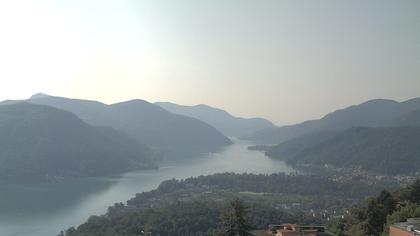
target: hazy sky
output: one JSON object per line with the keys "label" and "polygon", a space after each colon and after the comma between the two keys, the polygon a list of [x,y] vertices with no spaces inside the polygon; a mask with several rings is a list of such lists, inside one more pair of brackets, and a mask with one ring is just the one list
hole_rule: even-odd
{"label": "hazy sky", "polygon": [[156,0],[108,1],[104,0],[38,1],[12,1],[0,0],[0,100],[25,98],[36,92],[42,92],[63,96],[98,100],[109,103],[135,98],[151,101],[168,101],[188,105],[203,103],[222,108],[236,115],[248,117],[259,116],[268,118],[278,124],[286,124],[319,117],[332,110],[374,98],[387,98],[402,100],[420,96],[420,0],[354,0],[350,1],[324,0],[272,0]]}

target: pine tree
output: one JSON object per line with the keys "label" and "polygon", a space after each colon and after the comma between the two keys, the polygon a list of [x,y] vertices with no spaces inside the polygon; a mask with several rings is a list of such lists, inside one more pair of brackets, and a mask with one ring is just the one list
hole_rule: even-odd
{"label": "pine tree", "polygon": [[223,213],[222,220],[223,228],[220,236],[247,236],[253,235],[247,231],[251,228],[249,227],[246,217],[247,213],[247,208],[242,201],[238,198],[234,198],[229,204],[228,209]]}

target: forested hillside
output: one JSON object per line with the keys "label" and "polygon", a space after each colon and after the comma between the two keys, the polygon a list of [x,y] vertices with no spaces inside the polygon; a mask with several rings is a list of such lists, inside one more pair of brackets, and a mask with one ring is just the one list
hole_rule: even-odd
{"label": "forested hillside", "polygon": [[295,165],[315,165],[322,166],[327,165],[340,168],[361,168],[370,171],[388,174],[413,174],[420,171],[420,127],[404,127],[374,128],[359,127],[352,128],[334,135],[330,133],[316,134],[312,137],[308,137],[308,141],[306,147],[302,138],[287,142],[274,147],[266,153],[273,158],[284,159],[289,163]]}
{"label": "forested hillside", "polygon": [[94,101],[50,96],[42,94],[37,94],[27,101],[31,103],[45,105],[72,112],[85,122],[92,125],[99,126],[110,126],[117,130],[125,133],[140,143],[148,146],[169,152],[192,153],[213,151],[224,146],[231,144],[231,141],[213,127],[199,120],[189,117],[173,114],[156,105],[143,100],[136,99],[109,105]]}
{"label": "forested hillside", "polygon": [[377,196],[368,198],[364,203],[354,207],[350,211],[350,213],[345,216],[344,219],[336,219],[329,223],[329,228],[339,236],[364,236],[369,235],[378,236],[382,235],[384,236],[388,235],[389,225],[398,222],[405,222],[407,218],[420,217],[420,180],[417,180],[416,182],[406,187],[404,187],[394,192],[383,191],[379,194]]}
{"label": "forested hillside", "polygon": [[185,106],[172,103],[168,102],[159,102],[155,104],[161,107],[170,112],[195,118],[205,122],[211,125],[220,131],[227,136],[242,137],[242,136],[251,134],[257,131],[263,130],[276,127],[270,122],[266,119],[262,118],[248,118],[236,117],[230,114],[226,111],[203,104],[192,106]]}
{"label": "forested hillside", "polygon": [[45,106],[37,105],[22,102],[9,105],[0,106],[0,175],[3,179],[8,178],[20,178],[24,179],[87,176],[99,176],[116,174],[131,170],[150,168],[155,168],[152,151],[146,147],[139,144],[123,134],[108,127],[94,127],[87,124],[78,118],[72,113]]}
{"label": "forested hillside", "polygon": [[412,112],[420,109],[420,98],[415,98],[402,102],[397,102],[392,100],[380,99],[370,100],[360,104],[352,106],[329,113],[320,119],[306,121],[301,123],[258,131],[252,135],[243,137],[260,143],[279,144],[285,141],[301,136],[315,132],[334,131],[342,131],[354,127],[384,127],[393,126],[396,122]]}

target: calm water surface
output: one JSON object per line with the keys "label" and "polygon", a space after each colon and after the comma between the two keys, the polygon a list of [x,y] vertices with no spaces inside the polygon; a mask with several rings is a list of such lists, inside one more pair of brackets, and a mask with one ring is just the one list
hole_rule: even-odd
{"label": "calm water surface", "polygon": [[116,202],[124,202],[139,192],[148,191],[157,187],[161,181],[173,178],[182,178],[226,172],[267,174],[281,172],[291,173],[295,171],[283,162],[269,159],[260,152],[247,150],[247,146],[252,144],[242,141],[236,141],[236,143],[216,153],[199,155],[194,160],[174,163],[166,163],[159,170],[141,171],[128,173],[118,178],[93,178],[68,181],[60,183],[20,183],[0,182],[0,236],[56,236],[60,231],[83,223],[91,215],[105,213],[108,206],[112,205]]}

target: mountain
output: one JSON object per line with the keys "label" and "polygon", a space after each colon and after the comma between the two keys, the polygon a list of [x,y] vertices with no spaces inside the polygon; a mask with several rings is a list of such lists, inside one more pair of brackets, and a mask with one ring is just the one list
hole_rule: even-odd
{"label": "mountain", "polygon": [[257,131],[269,128],[274,128],[275,126],[269,121],[265,119],[261,118],[245,118],[235,117],[223,110],[205,105],[188,106],[178,105],[173,103],[167,102],[159,102],[154,104],[159,106],[172,113],[186,116],[195,118],[207,123],[214,127],[227,136],[239,137],[253,133]]}
{"label": "mountain", "polygon": [[393,174],[413,174],[420,171],[420,127],[394,127],[378,128],[354,127],[341,132],[317,143],[313,143],[307,148],[302,149],[288,156],[285,152],[286,143],[281,144],[268,151],[267,155],[273,158],[284,159],[289,163],[295,165],[328,165],[336,167],[355,168],[360,167],[363,169],[380,173]]}
{"label": "mountain", "polygon": [[109,127],[94,127],[82,121],[72,113],[46,106],[23,102],[0,106],[0,178],[29,178],[64,177],[93,176],[101,176],[120,173],[132,170],[150,168],[154,168],[153,157],[151,150],[133,140],[120,132],[116,131]]}
{"label": "mountain", "polygon": [[212,151],[226,145],[232,144],[230,140],[210,125],[196,119],[171,113],[158,106],[142,100],[134,100],[108,105],[99,102],[93,101],[50,96],[44,94],[38,95],[29,98],[28,102],[36,104],[41,104],[69,111],[75,114],[80,118],[91,125],[100,126],[110,126],[129,135],[131,137],[141,143],[154,148],[164,149],[168,152],[175,152],[179,153],[190,152],[199,152]]}
{"label": "mountain", "polygon": [[405,114],[394,121],[392,125],[397,126],[420,126],[420,109]]}
{"label": "mountain", "polygon": [[19,103],[24,101],[21,100],[5,100],[1,102],[0,101],[0,106],[5,105],[9,105]]}
{"label": "mountain", "polygon": [[390,126],[397,119],[409,113],[420,109],[420,97],[402,102],[398,102],[391,100],[378,99],[369,101],[330,113],[320,119],[307,121],[302,123],[259,131],[251,135],[243,137],[243,138],[255,141],[261,143],[277,144],[309,133],[327,130],[336,131],[341,131],[353,127],[363,126],[366,127],[379,127]]}
{"label": "mountain", "polygon": [[268,147],[268,150],[266,151],[266,155],[277,159],[281,159],[285,161],[291,161],[297,155],[306,149],[311,148],[335,136],[339,132],[329,131],[319,131],[300,136],[271,147]]}

